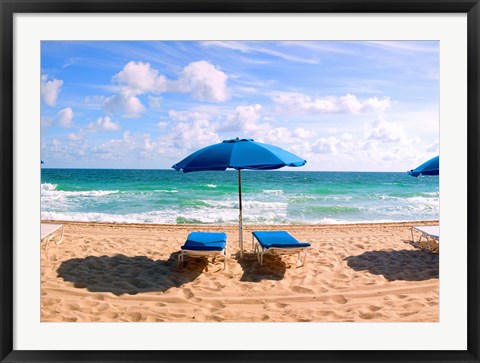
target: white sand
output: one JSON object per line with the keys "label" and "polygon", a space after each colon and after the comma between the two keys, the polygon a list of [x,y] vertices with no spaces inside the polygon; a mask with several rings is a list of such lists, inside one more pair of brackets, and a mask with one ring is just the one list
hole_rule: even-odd
{"label": "white sand", "polygon": [[[438,321],[439,308],[438,254],[422,252],[408,243],[411,239],[410,227],[413,223],[378,224],[245,227],[244,234],[246,254],[244,260],[238,260],[238,230],[236,226],[205,226],[128,225],[122,224],[55,222],[65,224],[64,242],[58,245],[50,241],[47,252],[42,248],[42,322],[135,321],[159,322],[166,321],[233,321],[237,322],[292,321]],[[251,252],[251,230],[288,230],[297,240],[311,242],[305,265],[298,268],[296,255],[280,258],[266,257],[262,267]],[[222,259],[212,260],[185,258],[185,268],[177,268],[178,253],[188,234],[193,231],[226,231],[229,254],[228,269],[224,272]]]}

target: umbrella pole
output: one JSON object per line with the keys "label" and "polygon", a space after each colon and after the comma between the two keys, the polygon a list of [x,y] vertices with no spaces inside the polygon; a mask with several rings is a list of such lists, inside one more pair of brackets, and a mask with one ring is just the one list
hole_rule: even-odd
{"label": "umbrella pole", "polygon": [[240,254],[240,258],[243,258],[243,230],[242,211],[242,207],[241,186],[241,171],[242,170],[238,169],[238,180],[239,200],[239,234]]}

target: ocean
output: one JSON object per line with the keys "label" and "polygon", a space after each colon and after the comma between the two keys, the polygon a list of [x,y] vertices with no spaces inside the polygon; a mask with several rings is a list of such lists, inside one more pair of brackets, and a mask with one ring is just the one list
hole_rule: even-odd
{"label": "ocean", "polygon": [[[85,221],[130,223],[187,224],[238,224],[238,193],[237,172],[233,170],[223,171],[182,173],[172,170],[67,169],[53,169],[43,168],[41,174],[41,220]],[[242,171],[243,224],[323,224],[439,220],[439,176],[411,177],[405,173],[387,172],[320,172],[276,170],[272,171]]]}

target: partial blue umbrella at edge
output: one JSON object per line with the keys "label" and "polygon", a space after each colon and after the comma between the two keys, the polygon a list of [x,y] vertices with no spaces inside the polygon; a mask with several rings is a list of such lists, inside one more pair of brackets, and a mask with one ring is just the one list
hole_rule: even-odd
{"label": "partial blue umbrella at edge", "polygon": [[286,166],[295,167],[299,167],[307,164],[305,160],[283,149],[272,145],[256,142],[251,139],[237,139],[231,139],[205,147],[191,154],[181,161],[171,167],[178,171],[183,170],[183,172],[206,171],[223,171],[229,168],[238,170],[239,202],[239,231],[240,257],[243,258],[243,232],[242,209],[241,186],[241,169],[260,170],[269,170],[278,169]]}
{"label": "partial blue umbrella at edge", "polygon": [[439,156],[437,156],[433,158],[422,164],[416,168],[409,171],[407,173],[412,176],[417,177],[420,175],[439,175]]}

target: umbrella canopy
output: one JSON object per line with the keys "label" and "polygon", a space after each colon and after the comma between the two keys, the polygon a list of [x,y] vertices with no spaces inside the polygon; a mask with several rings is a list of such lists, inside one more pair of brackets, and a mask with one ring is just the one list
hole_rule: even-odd
{"label": "umbrella canopy", "polygon": [[437,156],[433,158],[422,164],[415,169],[413,169],[407,172],[408,174],[412,176],[417,177],[420,175],[439,175],[439,156]]}
{"label": "umbrella canopy", "polygon": [[188,156],[178,163],[171,167],[178,171],[183,170],[184,172],[205,171],[223,171],[229,168],[238,170],[239,200],[239,230],[240,256],[243,257],[243,231],[242,210],[241,187],[241,169],[260,170],[267,170],[278,169],[286,166],[297,167],[305,165],[307,161],[283,149],[272,145],[256,142],[251,139],[241,139],[237,138],[227,140],[201,149]]}

